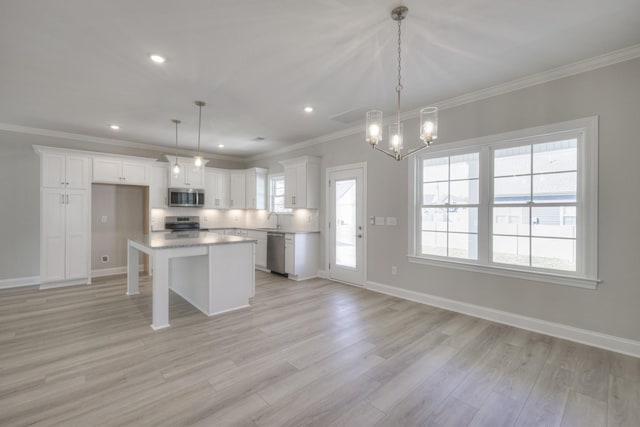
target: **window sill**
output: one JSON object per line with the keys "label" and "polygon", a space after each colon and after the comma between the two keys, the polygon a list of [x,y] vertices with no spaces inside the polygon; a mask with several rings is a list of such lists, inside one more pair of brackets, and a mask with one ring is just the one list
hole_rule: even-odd
{"label": "window sill", "polygon": [[455,260],[448,260],[420,257],[413,255],[408,255],[408,262],[413,263],[469,271],[535,281],[582,288],[596,290],[601,280],[596,279],[541,272],[526,271],[513,268],[506,268],[495,266],[489,266]]}

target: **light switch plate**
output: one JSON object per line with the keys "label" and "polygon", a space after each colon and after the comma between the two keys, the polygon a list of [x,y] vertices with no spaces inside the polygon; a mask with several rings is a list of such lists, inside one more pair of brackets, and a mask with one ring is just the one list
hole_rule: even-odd
{"label": "light switch plate", "polygon": [[386,217],[386,225],[391,226],[396,226],[397,224],[397,218],[395,217]]}
{"label": "light switch plate", "polygon": [[385,217],[375,217],[375,225],[385,225]]}
{"label": "light switch plate", "polygon": [[106,222],[107,224],[108,219],[106,215],[102,215],[104,216],[101,216],[101,223],[105,224]]}

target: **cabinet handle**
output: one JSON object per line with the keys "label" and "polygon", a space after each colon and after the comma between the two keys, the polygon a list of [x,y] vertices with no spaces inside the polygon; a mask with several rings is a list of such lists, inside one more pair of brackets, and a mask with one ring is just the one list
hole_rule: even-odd
{"label": "cabinet handle", "polygon": [[215,199],[215,206],[219,206],[220,202],[219,204],[220,200],[219,199]]}
{"label": "cabinet handle", "polygon": [[230,202],[230,206],[233,206],[234,202],[231,198]]}
{"label": "cabinet handle", "polygon": [[59,195],[61,196],[60,199],[60,204],[64,204],[65,202],[64,196],[63,194]]}
{"label": "cabinet handle", "polygon": [[66,204],[69,204],[69,196],[67,193],[66,198]]}
{"label": "cabinet handle", "polygon": [[66,185],[66,182],[62,181],[64,182],[60,182],[61,185]]}

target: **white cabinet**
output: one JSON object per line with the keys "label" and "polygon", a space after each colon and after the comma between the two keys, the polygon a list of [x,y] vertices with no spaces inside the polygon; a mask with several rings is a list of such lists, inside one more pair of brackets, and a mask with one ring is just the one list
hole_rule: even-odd
{"label": "white cabinet", "polygon": [[166,157],[169,162],[169,188],[184,188],[205,189],[205,168],[204,166],[209,160],[203,160],[203,166],[199,167],[195,167],[193,158],[178,157],[178,163],[180,167],[180,171],[178,175],[173,174],[173,166],[177,159],[173,156],[167,155]]}
{"label": "white cabinet", "polygon": [[90,198],[89,190],[74,190],[41,188],[41,197],[40,279],[42,283],[60,282],[81,279],[89,283],[90,226],[89,222]]}
{"label": "white cabinet", "polygon": [[246,192],[246,209],[266,209],[266,188],[267,170],[262,168],[252,168],[245,171],[246,177],[245,194]]}
{"label": "white cabinet", "polygon": [[150,208],[166,208],[168,205],[168,164],[166,163],[153,164],[151,171],[151,180],[149,192],[150,204]]}
{"label": "white cabinet", "polygon": [[90,158],[86,156],[71,154],[66,154],[55,151],[51,152],[47,152],[36,146],[35,149],[40,154],[41,160],[41,186],[48,188],[88,189],[91,183],[90,176]]}
{"label": "white cabinet", "polygon": [[320,177],[320,158],[309,156],[304,156],[299,158],[291,159],[279,162],[284,166],[285,190],[285,206],[289,208],[302,208],[319,209]]}
{"label": "white cabinet", "polygon": [[149,185],[151,181],[151,161],[140,161],[128,158],[95,156],[93,160],[93,181],[100,183],[110,183],[132,185]]}
{"label": "white cabinet", "polygon": [[257,240],[255,251],[255,262],[257,268],[266,269],[267,255],[267,232],[263,231],[253,230],[248,230],[248,237]]}
{"label": "white cabinet", "polygon": [[229,207],[229,174],[226,170],[210,168],[206,168],[205,173],[205,207],[209,208],[224,209]]}
{"label": "white cabinet", "polygon": [[290,278],[294,280],[304,280],[310,278],[317,277],[318,269],[319,247],[319,233],[285,233],[285,272],[288,273]]}
{"label": "white cabinet", "polygon": [[246,174],[244,170],[231,170],[229,174],[230,183],[230,187],[229,208],[234,209],[244,209],[246,206]]}

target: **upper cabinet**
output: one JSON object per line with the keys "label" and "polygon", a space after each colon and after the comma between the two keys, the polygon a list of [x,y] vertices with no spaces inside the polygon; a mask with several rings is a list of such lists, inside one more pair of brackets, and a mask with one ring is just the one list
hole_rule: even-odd
{"label": "upper cabinet", "polygon": [[319,209],[320,177],[320,158],[309,156],[304,156],[297,158],[291,159],[279,162],[284,166],[285,190],[285,207],[290,208],[302,208]]}
{"label": "upper cabinet", "polygon": [[149,185],[151,182],[151,165],[154,159],[140,159],[110,156],[95,156],[93,160],[93,182],[102,183],[110,183],[132,185]]}
{"label": "upper cabinet", "polygon": [[41,162],[41,186],[48,188],[88,189],[91,183],[90,172],[90,157],[73,154],[64,154],[53,150],[48,152],[44,148],[35,147],[40,154]]}
{"label": "upper cabinet", "polygon": [[229,208],[234,209],[244,209],[246,206],[246,174],[244,170],[229,170],[230,189],[229,204]]}
{"label": "upper cabinet", "polygon": [[163,162],[161,163],[153,164],[151,174],[151,183],[149,192],[150,206],[153,208],[166,208],[168,205],[168,164]]}
{"label": "upper cabinet", "polygon": [[224,209],[229,207],[229,173],[227,170],[210,168],[206,168],[205,173],[205,208]]}
{"label": "upper cabinet", "polygon": [[252,168],[245,171],[246,179],[245,191],[246,193],[246,209],[257,209],[261,210],[266,209],[266,189],[267,169],[259,168]]}
{"label": "upper cabinet", "polygon": [[166,157],[169,162],[169,188],[184,188],[205,189],[205,168],[204,166],[209,160],[203,160],[203,166],[197,167],[194,164],[194,159],[190,158],[178,157],[178,164],[180,167],[180,171],[177,175],[173,173],[173,166],[177,159],[173,156],[167,155]]}

